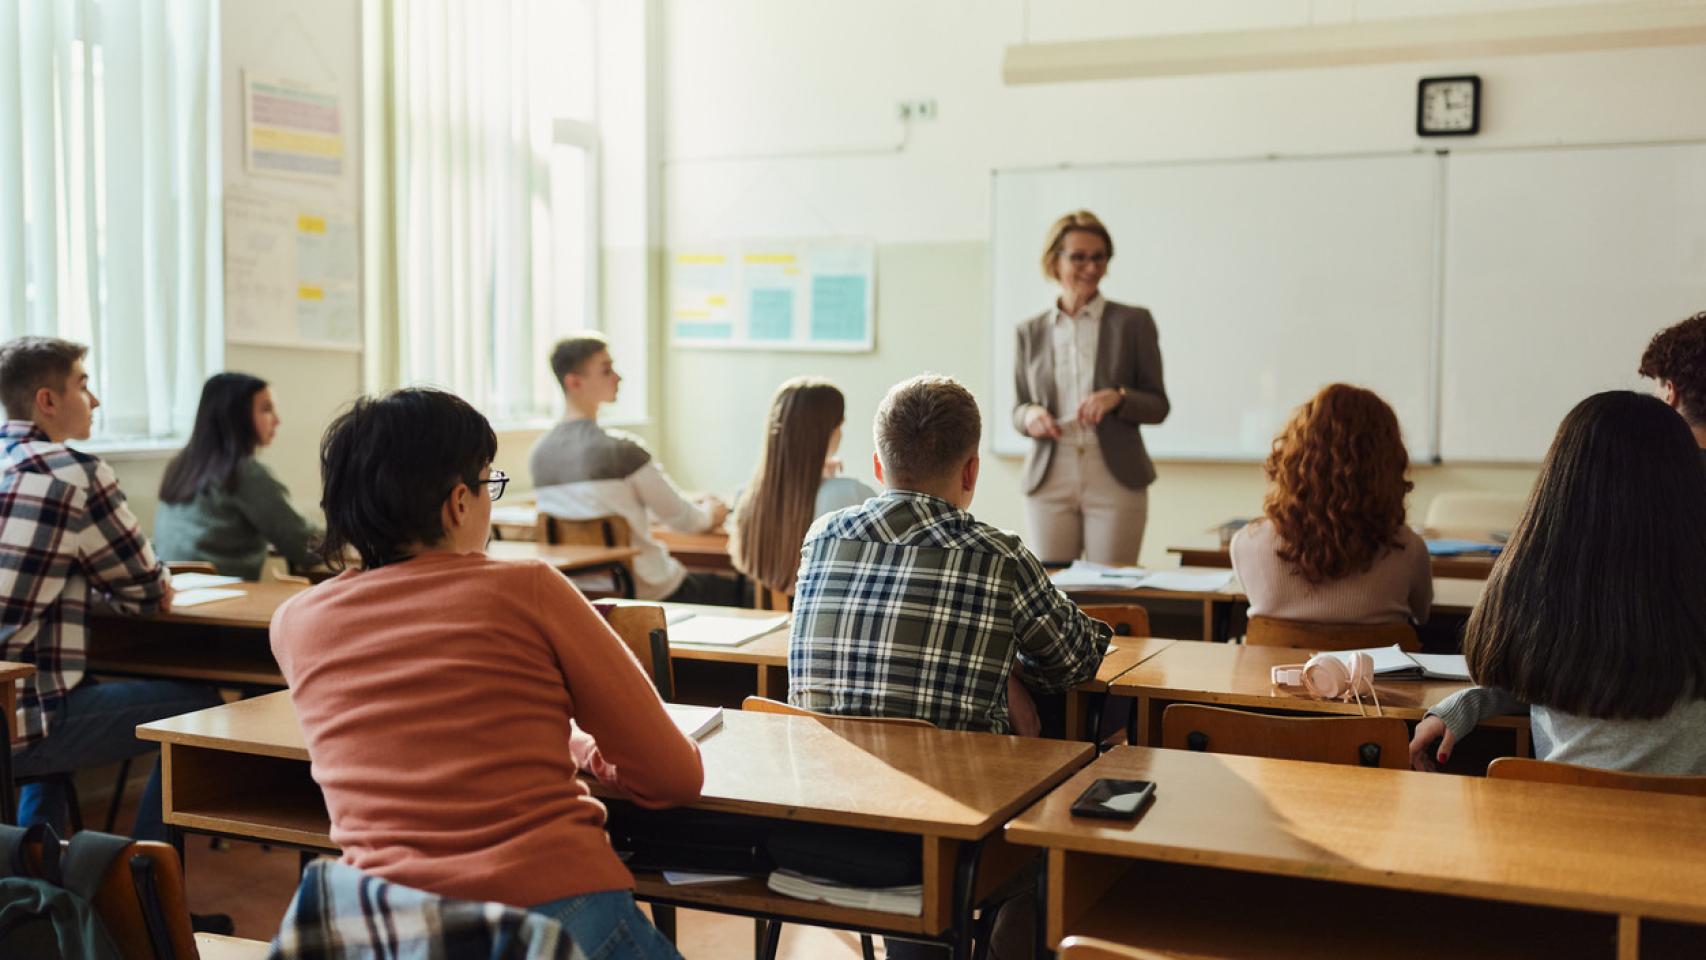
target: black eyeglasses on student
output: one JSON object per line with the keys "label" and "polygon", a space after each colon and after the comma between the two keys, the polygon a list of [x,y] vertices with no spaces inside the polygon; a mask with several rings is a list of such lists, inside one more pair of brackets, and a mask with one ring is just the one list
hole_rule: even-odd
{"label": "black eyeglasses on student", "polygon": [[496,501],[501,498],[510,479],[506,473],[500,470],[492,469],[488,478],[476,481],[474,485],[487,484],[489,496],[492,501]]}

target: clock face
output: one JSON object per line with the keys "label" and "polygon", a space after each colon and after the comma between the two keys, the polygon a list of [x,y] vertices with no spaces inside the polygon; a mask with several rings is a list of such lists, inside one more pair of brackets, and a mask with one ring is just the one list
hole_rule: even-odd
{"label": "clock face", "polygon": [[1425,78],[1420,84],[1417,123],[1417,132],[1422,135],[1464,135],[1478,132],[1480,81],[1478,77]]}

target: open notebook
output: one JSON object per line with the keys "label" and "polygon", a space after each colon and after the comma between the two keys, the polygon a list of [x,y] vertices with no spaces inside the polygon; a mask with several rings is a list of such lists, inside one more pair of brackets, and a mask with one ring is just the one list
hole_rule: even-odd
{"label": "open notebook", "polygon": [[1374,662],[1374,674],[1385,679],[1435,679],[1467,681],[1471,678],[1463,655],[1408,653],[1395,644],[1389,647],[1336,652],[1332,654],[1348,662],[1350,655],[1359,652],[1368,654]]}

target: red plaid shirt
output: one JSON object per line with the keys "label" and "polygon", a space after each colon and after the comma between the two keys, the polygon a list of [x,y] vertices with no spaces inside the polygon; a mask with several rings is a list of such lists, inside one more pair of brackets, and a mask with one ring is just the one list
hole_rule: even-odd
{"label": "red plaid shirt", "polygon": [[127,612],[156,612],[169,578],[127,506],[111,468],[100,459],[53,442],[30,421],[7,421],[0,429],[0,659],[33,663],[37,673],[24,683],[18,718],[24,739],[33,740],[48,734],[49,714],[82,678],[86,664],[87,608],[91,591]]}

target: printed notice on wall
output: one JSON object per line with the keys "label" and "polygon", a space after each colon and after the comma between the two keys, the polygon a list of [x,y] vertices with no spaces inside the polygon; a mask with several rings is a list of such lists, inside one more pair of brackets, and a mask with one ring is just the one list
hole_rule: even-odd
{"label": "printed notice on wall", "polygon": [[339,101],[334,91],[299,82],[254,75],[246,70],[243,76],[245,167],[250,173],[316,180],[337,180],[345,172],[345,138]]}
{"label": "printed notice on wall", "polygon": [[669,256],[669,316],[673,342],[678,345],[773,350],[871,351],[874,347],[874,243],[854,240],[820,240],[709,244],[675,248]]}
{"label": "printed notice on wall", "polygon": [[354,217],[350,213],[230,188],[224,200],[225,310],[228,342],[351,350],[361,350],[362,331],[359,298],[359,249]]}

